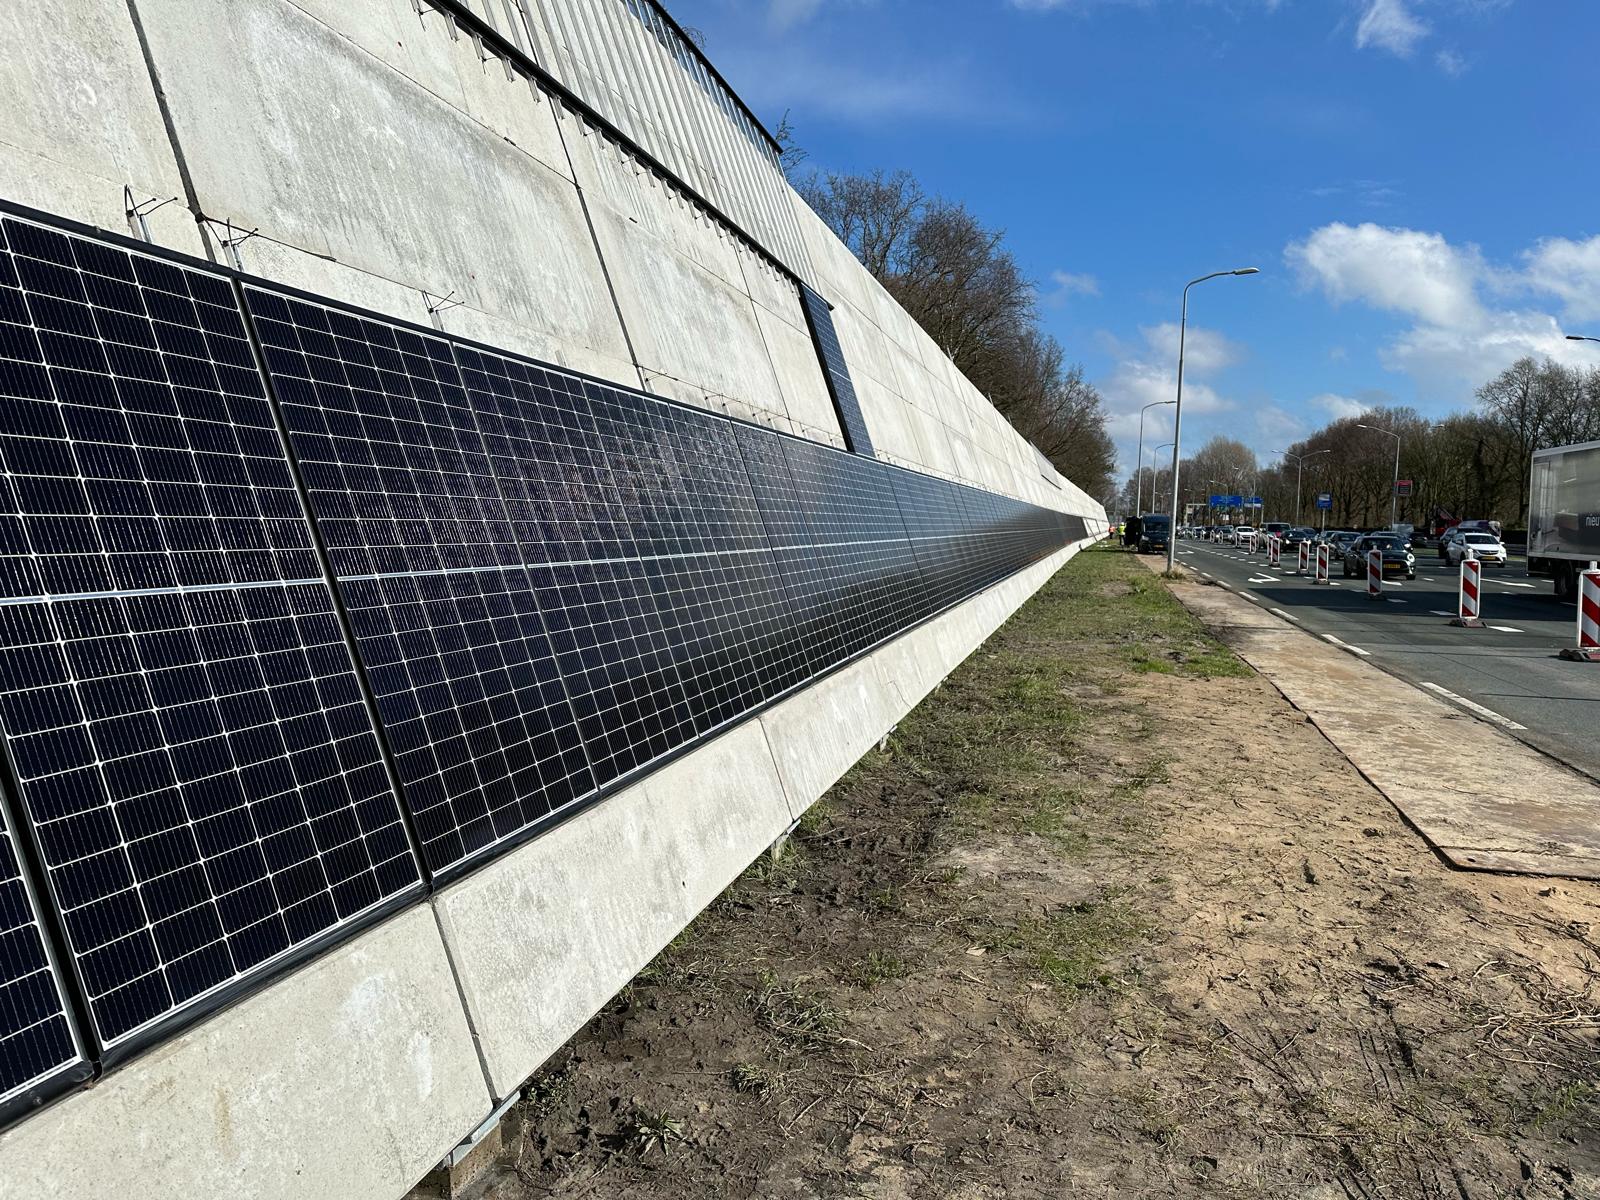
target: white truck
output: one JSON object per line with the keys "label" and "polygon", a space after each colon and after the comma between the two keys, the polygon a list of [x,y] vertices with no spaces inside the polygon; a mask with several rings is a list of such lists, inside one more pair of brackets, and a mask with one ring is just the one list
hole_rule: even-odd
{"label": "white truck", "polygon": [[1600,441],[1538,450],[1532,455],[1528,528],[1528,575],[1551,578],[1557,598],[1568,599],[1575,595],[1577,571],[1600,561]]}

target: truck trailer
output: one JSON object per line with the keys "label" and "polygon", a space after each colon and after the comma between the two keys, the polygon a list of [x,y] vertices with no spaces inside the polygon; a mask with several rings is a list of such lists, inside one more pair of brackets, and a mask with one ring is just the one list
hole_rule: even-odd
{"label": "truck trailer", "polygon": [[1528,528],[1528,575],[1552,579],[1557,598],[1570,599],[1575,593],[1577,572],[1600,561],[1600,441],[1538,450],[1532,455]]}

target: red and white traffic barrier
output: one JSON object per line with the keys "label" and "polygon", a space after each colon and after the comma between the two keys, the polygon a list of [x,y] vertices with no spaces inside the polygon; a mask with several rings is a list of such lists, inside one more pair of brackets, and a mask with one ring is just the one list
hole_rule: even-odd
{"label": "red and white traffic barrier", "polygon": [[1297,574],[1304,576],[1311,572],[1311,547],[1309,542],[1301,541],[1298,546],[1298,557]]}
{"label": "red and white traffic barrier", "polygon": [[1560,653],[1561,658],[1579,661],[1600,662],[1600,569],[1591,568],[1578,573],[1577,647],[1563,649]]}
{"label": "red and white traffic barrier", "polygon": [[1368,552],[1367,559],[1367,595],[1369,599],[1381,599],[1383,595],[1383,556],[1381,550],[1373,549]]}
{"label": "red and white traffic barrier", "polygon": [[1271,567],[1279,567],[1281,563],[1281,542],[1277,536],[1269,534],[1267,547],[1268,563]]}
{"label": "red and white traffic barrier", "polygon": [[1320,584],[1331,584],[1330,559],[1330,547],[1326,544],[1319,544],[1316,549],[1316,565],[1313,583]]}
{"label": "red and white traffic barrier", "polygon": [[1481,618],[1481,587],[1482,563],[1471,552],[1461,560],[1458,600],[1458,615],[1449,623],[1455,626],[1480,629],[1483,625]]}

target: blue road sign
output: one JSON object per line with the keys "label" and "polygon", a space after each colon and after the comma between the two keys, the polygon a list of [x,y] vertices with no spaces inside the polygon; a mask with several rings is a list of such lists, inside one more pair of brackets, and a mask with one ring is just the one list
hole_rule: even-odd
{"label": "blue road sign", "polygon": [[1323,492],[1317,495],[1315,508],[1320,509],[1331,509],[1332,505],[1332,498],[1331,493]]}
{"label": "blue road sign", "polygon": [[1222,507],[1226,506],[1227,497],[1220,494],[1212,494],[1209,498],[1209,507]]}
{"label": "blue road sign", "polygon": [[1244,499],[1244,505],[1252,507],[1261,507],[1263,503],[1261,496],[1252,496]]}

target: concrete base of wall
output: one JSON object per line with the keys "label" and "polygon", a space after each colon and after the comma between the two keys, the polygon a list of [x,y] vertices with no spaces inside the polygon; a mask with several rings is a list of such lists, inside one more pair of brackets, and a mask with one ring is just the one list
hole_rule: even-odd
{"label": "concrete base of wall", "polygon": [[107,1196],[228,1197],[232,1200],[396,1200],[423,1179],[741,872],[786,833],[806,809],[1085,544],[1079,543],[1002,582],[710,742],[255,995],[0,1135],[0,1200],[102,1200]]}

